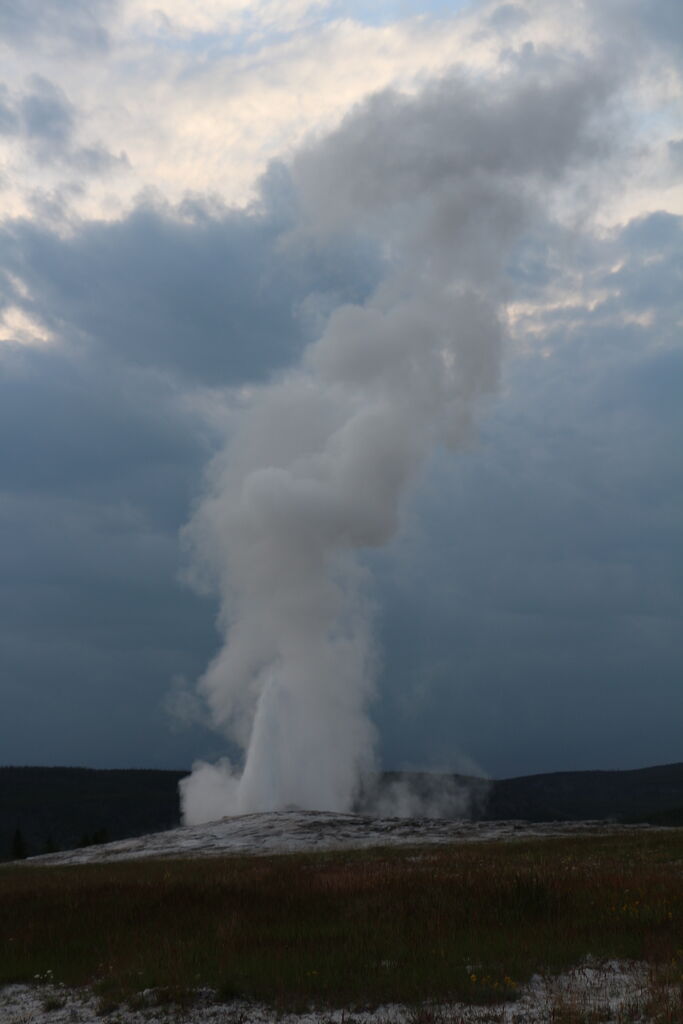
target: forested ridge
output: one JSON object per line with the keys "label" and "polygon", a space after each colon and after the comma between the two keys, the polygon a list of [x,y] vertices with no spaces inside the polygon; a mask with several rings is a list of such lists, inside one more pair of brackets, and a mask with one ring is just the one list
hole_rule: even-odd
{"label": "forested ridge", "polygon": [[[135,836],[176,827],[180,822],[178,783],[186,771],[134,769],[97,769],[62,767],[0,767],[0,860]],[[462,816],[462,791],[471,791],[470,816],[484,820],[515,819],[537,821],[603,819],[670,825],[683,824],[683,763],[634,770],[562,772],[488,781],[460,776],[443,776],[445,792],[453,791],[454,799],[444,798],[441,814],[454,817]],[[440,787],[440,777],[427,773],[385,772],[374,792],[374,799],[400,782],[432,802]],[[358,810],[369,812],[368,805]]]}

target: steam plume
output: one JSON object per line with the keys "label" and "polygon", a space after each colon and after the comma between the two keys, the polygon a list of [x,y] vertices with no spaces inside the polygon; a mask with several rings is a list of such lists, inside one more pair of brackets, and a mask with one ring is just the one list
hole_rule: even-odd
{"label": "steam plume", "polygon": [[474,83],[452,77],[432,84],[415,96],[385,91],[352,113],[334,133],[298,154],[291,168],[301,210],[301,232],[337,233],[350,224],[375,237],[385,252],[385,275],[364,305],[345,305],[333,311],[323,332],[291,373],[250,393],[224,451],[210,464],[207,492],[186,531],[197,566],[210,573],[220,595],[224,645],[198,684],[216,726],[246,752],[241,771],[227,762],[199,764],[181,786],[185,822],[196,823],[228,814],[284,808],[350,809],[362,778],[374,768],[374,733],[368,715],[376,669],[371,616],[359,551],[385,544],[398,528],[402,501],[426,456],[439,444],[457,446],[465,436],[479,399],[497,387],[501,342],[501,308],[506,296],[503,268],[511,246],[533,223],[567,170],[596,151],[591,119],[607,92],[604,78],[581,61],[558,63],[550,81],[527,74]]}

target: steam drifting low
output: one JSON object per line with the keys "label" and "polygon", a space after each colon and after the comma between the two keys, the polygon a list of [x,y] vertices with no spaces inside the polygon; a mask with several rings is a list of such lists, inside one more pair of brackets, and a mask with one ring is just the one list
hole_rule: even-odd
{"label": "steam drifting low", "polygon": [[550,203],[599,153],[599,117],[611,90],[606,75],[584,59],[547,55],[543,61],[475,81],[452,76],[430,84],[417,94],[381,93],[351,113],[336,131],[297,154],[290,169],[299,208],[298,241],[355,230],[373,239],[382,253],[383,278],[365,303],[336,308],[295,369],[244,397],[225,449],[208,468],[206,492],[185,532],[197,576],[210,579],[220,596],[223,646],[197,685],[217,728],[244,751],[243,765],[198,763],[181,787],[185,823],[193,824],[232,814],[294,807],[343,811],[352,806],[362,782],[375,768],[375,736],[368,712],[373,696],[377,662],[362,550],[385,545],[398,529],[402,502],[424,461],[438,444],[457,448],[468,433],[479,400],[497,389],[505,306],[511,292],[504,270],[513,245],[547,218]]}

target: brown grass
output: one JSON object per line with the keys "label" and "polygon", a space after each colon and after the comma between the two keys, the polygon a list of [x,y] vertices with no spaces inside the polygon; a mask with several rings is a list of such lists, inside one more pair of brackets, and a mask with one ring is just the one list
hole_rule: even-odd
{"label": "brown grass", "polygon": [[663,977],[655,991],[671,993],[683,971],[683,830],[624,835],[308,855],[141,861],[65,867],[11,866],[0,871],[0,984],[48,977],[68,985],[95,985],[114,1002],[153,987],[173,999],[208,985],[224,1000],[241,995],[292,1010],[313,1004],[356,1007],[398,1002],[417,1005],[427,1000],[491,1003],[513,998],[534,972],[559,973],[587,956],[647,961]]}

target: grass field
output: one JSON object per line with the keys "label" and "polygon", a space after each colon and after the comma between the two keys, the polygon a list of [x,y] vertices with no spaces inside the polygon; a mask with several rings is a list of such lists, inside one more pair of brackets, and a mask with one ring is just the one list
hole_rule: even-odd
{"label": "grass field", "polygon": [[419,1003],[427,999],[490,1003],[513,998],[534,972],[560,972],[587,957],[644,960],[664,986],[681,988],[683,976],[683,830],[623,835],[288,856],[142,861],[61,867],[7,866],[0,871],[0,984],[45,979],[72,986],[93,985],[107,1000],[134,1002],[138,992],[155,987],[172,999],[190,998],[191,991],[208,985],[222,1001],[240,996],[295,1010],[309,1006],[373,1006],[384,1002]]}

